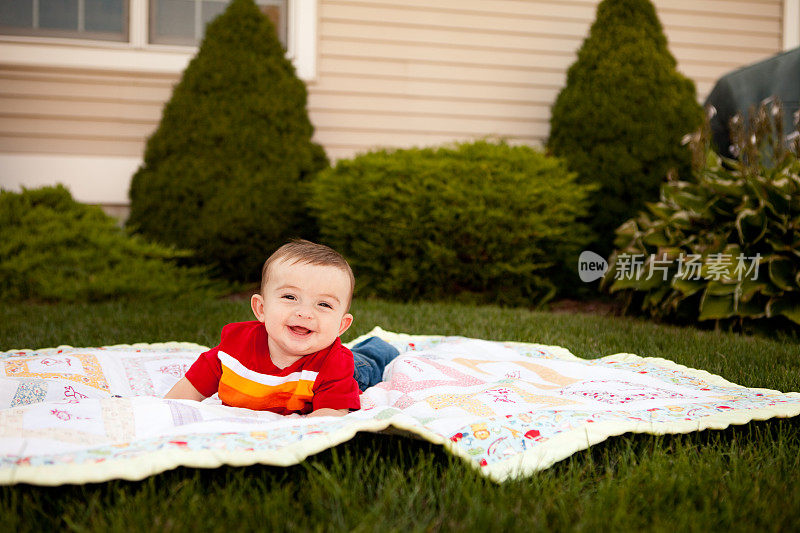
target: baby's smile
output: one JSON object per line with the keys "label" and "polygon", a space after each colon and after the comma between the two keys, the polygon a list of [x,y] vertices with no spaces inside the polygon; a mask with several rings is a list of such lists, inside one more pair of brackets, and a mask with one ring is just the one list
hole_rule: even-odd
{"label": "baby's smile", "polygon": [[304,336],[308,335],[312,333],[312,330],[309,329],[305,327],[297,325],[291,326],[292,325],[288,326],[288,327],[292,333],[293,333],[297,335]]}

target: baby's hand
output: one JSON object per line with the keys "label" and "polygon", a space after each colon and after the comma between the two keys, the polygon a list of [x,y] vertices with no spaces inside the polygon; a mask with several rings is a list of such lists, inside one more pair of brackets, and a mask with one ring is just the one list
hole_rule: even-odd
{"label": "baby's hand", "polygon": [[184,377],[176,383],[164,397],[166,399],[186,399],[198,401],[201,401],[206,398],[196,389],[186,377]]}

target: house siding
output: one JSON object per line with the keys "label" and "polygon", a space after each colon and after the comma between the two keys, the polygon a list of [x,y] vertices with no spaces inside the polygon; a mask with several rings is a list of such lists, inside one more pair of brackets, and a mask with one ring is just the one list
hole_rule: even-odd
{"label": "house siding", "polygon": [[[489,136],[506,137],[510,142],[539,145],[547,138],[551,105],[565,81],[566,73],[594,18],[597,0],[435,0],[320,0],[318,8],[318,62],[316,79],[309,83],[309,111],[317,140],[334,160],[375,148],[430,145]],[[76,167],[66,180],[53,176],[51,181],[67,181],[78,199],[101,204],[124,204],[131,171],[141,158],[147,138],[157,127],[163,105],[179,77],[174,74],[24,67],[0,60],[0,161],[21,161],[15,173],[34,155],[94,157],[100,170],[106,160],[120,160],[116,171],[105,174],[96,171],[86,176]],[[701,102],[722,74],[782,51],[783,6],[781,0],[655,0],[655,4],[680,70],[696,82]],[[104,180],[117,180],[113,187],[92,185]],[[40,177],[24,182],[33,187],[48,179]],[[0,174],[0,186],[6,186],[12,178]]]}
{"label": "house siding", "polygon": [[90,70],[72,70],[10,67],[2,65],[0,59],[0,152],[21,153],[82,154],[141,157],[145,140],[153,131],[159,122],[163,105],[170,97],[173,85],[177,80],[174,75],[153,75],[116,73]]}
{"label": "house siding", "polygon": [[[547,139],[551,104],[564,84],[567,72],[595,16],[597,1],[442,0],[434,3],[426,0],[323,0],[320,7],[319,80],[310,87],[309,111],[316,128],[316,137],[332,158],[348,157],[376,146],[406,147],[497,135],[516,143],[540,145]],[[703,101],[718,77],[736,68],[781,52],[782,5],[781,1],[662,0],[654,2],[679,69],[697,83],[699,100]]]}

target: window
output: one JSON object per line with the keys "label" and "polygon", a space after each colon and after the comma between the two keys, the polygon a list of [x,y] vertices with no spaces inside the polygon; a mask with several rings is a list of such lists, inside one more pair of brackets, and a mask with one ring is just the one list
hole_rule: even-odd
{"label": "window", "polygon": [[[22,66],[140,71],[147,72],[179,73],[186,67],[203,36],[206,23],[226,8],[230,0],[0,0],[0,55],[4,63]],[[316,77],[317,43],[317,0],[256,0],[257,5],[272,21],[301,80],[312,81]]]}
{"label": "window", "polygon": [[0,33],[11,35],[23,35],[49,37],[60,37],[114,41],[128,41],[128,0],[0,0]]}
{"label": "window", "polygon": [[[0,33],[7,35],[70,38],[90,40],[129,41],[129,15],[132,3],[137,5],[144,1],[149,2],[149,44],[197,46],[203,38],[206,24],[224,11],[231,0],[0,0]],[[288,0],[255,0],[259,7],[272,21],[283,44],[287,45]]]}
{"label": "window", "polygon": [[[224,11],[230,0],[150,0],[150,8],[149,42],[157,44],[189,45],[194,47],[202,40],[206,24]],[[282,43],[286,46],[287,20],[287,0],[256,0],[257,6],[270,18],[276,29]]]}

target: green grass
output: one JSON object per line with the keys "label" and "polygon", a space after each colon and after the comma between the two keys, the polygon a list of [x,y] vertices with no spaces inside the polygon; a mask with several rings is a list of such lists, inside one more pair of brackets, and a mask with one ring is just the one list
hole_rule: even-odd
{"label": "green grass", "polygon": [[[365,434],[289,469],[261,466],[204,470],[181,468],[139,481],[50,488],[21,485],[0,488],[0,531],[196,531],[221,530],[420,531],[597,530],[708,531],[793,531],[800,525],[800,421],[799,417],[676,436],[625,435],[612,438],[529,478],[496,484],[477,474],[470,466],[428,443],[400,437]],[[656,325],[635,319],[562,314],[448,304],[398,304],[375,301],[355,301],[353,310],[356,320],[345,341],[378,325],[385,329],[422,334],[447,334],[563,345],[579,356],[590,358],[621,352],[668,358],[691,367],[702,368],[742,385],[800,392],[800,340],[786,336],[774,339]],[[47,347],[62,344],[77,346],[179,340],[214,345],[223,323],[250,318],[247,301],[198,302],[188,298],[170,305],[125,302],[84,305],[22,305],[0,309],[0,350]]]}

